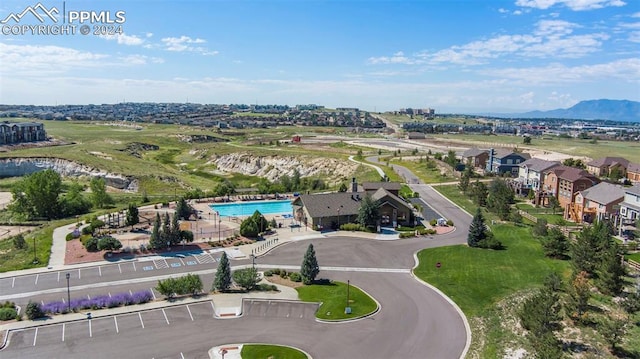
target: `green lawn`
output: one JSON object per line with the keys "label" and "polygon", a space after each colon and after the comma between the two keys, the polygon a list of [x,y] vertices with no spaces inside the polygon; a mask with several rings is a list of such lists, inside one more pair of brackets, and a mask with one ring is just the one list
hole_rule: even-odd
{"label": "green lawn", "polygon": [[391,163],[399,165],[407,168],[425,183],[439,183],[444,182],[457,181],[457,178],[453,177],[448,173],[443,177],[440,168],[427,168],[426,163],[421,163],[417,160],[402,160],[395,158],[390,161]]}
{"label": "green lawn", "polygon": [[294,348],[275,345],[251,344],[247,344],[242,346],[241,354],[241,358],[246,359],[308,359],[307,355]]}
{"label": "green lawn", "polygon": [[[417,276],[440,289],[459,305],[468,317],[481,316],[503,298],[513,293],[527,288],[539,286],[546,275],[554,271],[563,274],[568,274],[569,262],[548,259],[543,254],[539,242],[532,237],[528,226],[517,227],[512,225],[495,225],[492,229],[496,237],[502,241],[507,249],[498,251],[470,248],[464,245],[427,249],[417,253],[420,263],[414,272]],[[442,264],[440,269],[435,268],[436,261]]]}
{"label": "green lawn", "polygon": [[[40,267],[46,267],[49,261],[52,242],[52,238],[53,228],[63,225],[65,223],[71,223],[74,221],[69,220],[65,221],[58,221],[42,230],[35,227],[31,227],[35,231],[29,234],[23,233],[28,248],[22,249],[16,249],[11,238],[0,240],[0,272],[5,272]],[[36,256],[38,263],[34,263],[34,253],[33,249],[34,241],[35,236]]]}
{"label": "green lawn", "polygon": [[342,282],[334,282],[325,285],[319,284],[307,285],[296,288],[301,300],[309,302],[320,302],[322,303],[316,315],[318,319],[335,320],[340,320],[360,317],[366,315],[373,313],[377,308],[377,303],[369,296],[358,288],[352,285],[349,286],[349,305],[352,310],[352,314],[345,314],[345,310],[347,299],[347,284]]}

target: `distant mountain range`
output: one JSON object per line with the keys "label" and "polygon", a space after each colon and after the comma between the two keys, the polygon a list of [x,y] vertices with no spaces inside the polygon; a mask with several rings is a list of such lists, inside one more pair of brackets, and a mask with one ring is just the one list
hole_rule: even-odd
{"label": "distant mountain range", "polygon": [[491,114],[492,116],[499,117],[524,118],[561,118],[572,119],[595,120],[604,120],[634,122],[640,122],[640,102],[625,100],[616,100],[601,99],[597,100],[592,100],[582,101],[572,107],[565,109],[558,109],[546,111],[534,111],[516,114]]}

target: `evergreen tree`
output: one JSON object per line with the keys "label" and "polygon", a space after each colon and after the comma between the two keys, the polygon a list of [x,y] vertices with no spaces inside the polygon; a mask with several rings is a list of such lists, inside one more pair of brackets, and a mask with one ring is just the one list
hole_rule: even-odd
{"label": "evergreen tree", "polygon": [[112,205],[114,202],[113,198],[107,193],[106,188],[106,183],[104,177],[93,177],[90,182],[91,196],[91,200],[96,208],[103,208],[106,206]]}
{"label": "evergreen tree", "polygon": [[193,212],[193,208],[188,204],[184,198],[181,198],[178,202],[177,200],[175,214],[179,219],[184,220],[188,220],[191,215]]}
{"label": "evergreen tree", "polygon": [[549,207],[553,208],[552,209],[553,214],[556,214],[557,211],[561,209],[558,198],[553,196],[552,196],[548,198],[549,203]]}
{"label": "evergreen tree", "polygon": [[19,250],[28,248],[27,247],[27,244],[25,240],[23,235],[21,233],[13,237],[13,244],[15,249],[19,249]]}
{"label": "evergreen tree", "polygon": [[170,234],[170,241],[173,245],[178,244],[180,243],[181,239],[181,231],[179,222],[178,217],[175,213],[174,215],[171,219]]}
{"label": "evergreen tree", "polygon": [[473,201],[476,205],[482,207],[486,205],[487,198],[488,192],[486,185],[482,182],[480,182],[477,178],[471,187],[470,193],[469,195]]}
{"label": "evergreen tree", "polygon": [[575,243],[571,247],[571,251],[572,263],[576,272],[584,271],[590,276],[596,274],[596,270],[600,267],[602,253],[606,253],[606,249],[612,245],[613,241],[611,236],[610,229],[604,222],[598,221],[591,226],[583,228]]}
{"label": "evergreen tree", "polygon": [[162,248],[162,239],[160,235],[160,230],[161,222],[159,213],[156,212],[156,216],[153,227],[152,232],[150,236],[150,240],[149,245],[154,249],[158,249]]}
{"label": "evergreen tree", "polygon": [[127,210],[126,215],[125,224],[132,227],[132,231],[134,226],[134,225],[139,223],[139,211],[136,205],[130,203]]}
{"label": "evergreen tree", "polygon": [[462,192],[466,194],[469,189],[470,185],[470,180],[473,174],[473,170],[470,159],[466,164],[460,180],[458,186],[458,187]]}
{"label": "evergreen tree", "polygon": [[161,245],[164,246],[168,244],[166,243],[171,243],[171,226],[170,228],[171,222],[170,217],[168,212],[165,212],[163,221],[162,222],[162,226],[161,235],[160,235],[162,243]]}
{"label": "evergreen tree", "polygon": [[536,237],[544,237],[548,235],[547,220],[543,218],[539,219],[538,219],[534,226],[532,228],[532,234]]}
{"label": "evergreen tree", "polygon": [[503,220],[509,219],[511,204],[514,203],[514,192],[503,179],[494,179],[491,183],[488,189],[488,193],[486,203],[488,209],[499,216]]}
{"label": "evergreen tree", "polygon": [[602,320],[598,325],[598,332],[603,336],[609,347],[612,352],[615,352],[616,348],[622,341],[626,333],[627,327],[627,321],[621,318],[608,317]]}
{"label": "evergreen tree", "polygon": [[483,216],[480,208],[478,207],[469,228],[467,242],[470,247],[478,247],[482,241],[484,241],[487,237],[487,231]]}
{"label": "evergreen tree", "polygon": [[600,291],[605,294],[614,296],[621,293],[625,282],[626,269],[622,262],[622,256],[619,251],[617,245],[613,245],[603,254],[600,266],[597,272],[597,280],[594,282]]}
{"label": "evergreen tree", "polygon": [[219,262],[214,281],[212,290],[216,290],[222,292],[229,290],[232,282],[230,266],[228,258],[224,251]]}
{"label": "evergreen tree", "polygon": [[541,239],[543,250],[546,256],[553,258],[560,259],[566,258],[569,248],[569,243],[567,239],[560,229],[554,227],[549,230],[546,236]]}
{"label": "evergreen tree", "polygon": [[584,321],[591,295],[591,288],[588,279],[588,272],[582,271],[575,275],[568,290],[568,294],[565,301],[565,308],[568,315],[575,321],[580,322]]}
{"label": "evergreen tree", "polygon": [[339,187],[339,192],[346,192],[348,188],[347,189],[347,185],[343,182],[342,182]]}
{"label": "evergreen tree", "polygon": [[377,225],[379,217],[379,206],[378,201],[374,200],[369,194],[366,194],[362,200],[360,206],[358,213],[357,219],[358,223],[368,227],[374,227]]}
{"label": "evergreen tree", "polygon": [[318,264],[313,244],[309,244],[308,248],[305,254],[301,267],[300,273],[305,284],[310,284],[314,281],[320,270]]}

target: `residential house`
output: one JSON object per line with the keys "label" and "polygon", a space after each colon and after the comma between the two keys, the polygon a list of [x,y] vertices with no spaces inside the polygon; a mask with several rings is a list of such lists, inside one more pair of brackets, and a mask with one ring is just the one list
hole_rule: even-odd
{"label": "residential house", "polygon": [[463,152],[462,157],[462,162],[466,165],[469,161],[474,168],[480,168],[484,169],[486,167],[486,163],[489,157],[489,151],[476,148],[472,148]]}
{"label": "residential house", "polygon": [[629,181],[636,183],[640,182],[640,164],[633,163],[629,163],[628,167],[627,168],[627,174],[626,176]]}
{"label": "residential house", "polygon": [[0,123],[0,145],[11,144],[15,144],[29,142],[43,141],[47,140],[46,132],[45,132],[43,123],[28,122],[16,123],[11,123],[7,121]]}
{"label": "residential house", "polygon": [[603,157],[589,162],[586,164],[588,172],[596,176],[603,177],[609,177],[612,171],[617,168],[618,172],[621,177],[625,177],[629,161],[621,157]]}
{"label": "residential house", "polygon": [[492,173],[503,175],[506,174],[510,174],[513,176],[517,176],[519,171],[519,165],[532,157],[528,154],[517,152],[510,149],[491,149],[489,152],[489,157],[486,166],[486,171]]}
{"label": "residential house", "polygon": [[568,208],[574,201],[576,193],[591,187],[599,182],[598,178],[585,170],[577,168],[560,165],[545,171],[545,176],[542,189],[545,193],[545,195],[557,198],[560,205],[565,211],[565,218],[569,218],[569,213]]}
{"label": "residential house", "polygon": [[569,216],[576,222],[585,222],[592,223],[596,218],[600,220],[618,212],[618,205],[624,200],[625,194],[625,188],[621,186],[605,182],[602,182],[598,184],[580,192],[576,193],[574,202],[569,209]]}
{"label": "residential house", "polygon": [[[399,182],[363,182],[361,186],[362,190],[371,194],[372,194],[380,188],[383,188],[394,195],[399,197],[399,192],[402,186]],[[355,179],[351,182],[354,183]]]}
{"label": "residential house", "polygon": [[381,186],[374,191],[352,191],[345,192],[312,194],[304,194],[299,196],[292,202],[294,218],[298,221],[313,228],[324,229],[335,229],[346,223],[354,223],[357,218],[362,200],[368,195],[378,202],[378,208],[380,216],[379,225],[383,226],[414,225],[413,208],[399,197]]}
{"label": "residential house", "polygon": [[518,180],[523,188],[529,189],[537,192],[541,189],[544,179],[545,171],[546,171],[561,164],[555,161],[549,161],[537,158],[531,158],[519,164],[518,176]]}
{"label": "residential house", "polygon": [[620,214],[624,219],[631,221],[635,221],[640,219],[640,184],[635,184],[634,186],[626,188],[623,202],[621,203]]}

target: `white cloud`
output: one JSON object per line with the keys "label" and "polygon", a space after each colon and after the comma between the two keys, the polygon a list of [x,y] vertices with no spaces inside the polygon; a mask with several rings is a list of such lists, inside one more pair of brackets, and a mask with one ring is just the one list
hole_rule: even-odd
{"label": "white cloud", "polygon": [[202,44],[206,43],[206,40],[198,38],[193,39],[190,37],[184,35],[180,37],[169,37],[161,39],[165,46],[165,50],[169,51],[180,52],[196,52],[207,55],[214,55],[218,53],[217,51],[210,51],[205,48],[201,46],[192,46],[195,44]]}
{"label": "white cloud", "polygon": [[39,73],[44,75],[52,73],[58,73],[66,71],[73,68],[81,68],[98,67],[110,56],[108,55],[77,50],[75,49],[49,45],[45,46],[35,45],[16,45],[0,43],[0,61],[3,65],[0,70],[0,72],[15,73]]}
{"label": "white cloud", "polygon": [[118,58],[119,60],[126,64],[131,65],[145,65],[149,63],[159,64],[164,63],[164,59],[156,57],[150,57],[145,55],[133,54],[135,55],[130,55]]}
{"label": "white cloud", "polygon": [[421,63],[421,61],[417,59],[413,59],[406,57],[402,51],[399,51],[389,57],[384,56],[380,57],[371,57],[368,59],[368,63],[373,64],[407,64],[409,65]]}
{"label": "white cloud", "polygon": [[515,4],[518,6],[539,9],[547,9],[556,5],[565,6],[575,11],[580,11],[598,9],[608,7],[620,7],[626,5],[625,1],[617,0],[517,0]]}
{"label": "white cloud", "polygon": [[100,35],[101,38],[112,41],[113,40],[117,41],[118,44],[129,45],[129,46],[136,45],[142,45],[145,41],[145,40],[135,35],[127,35],[123,33],[124,34],[104,35]]}

